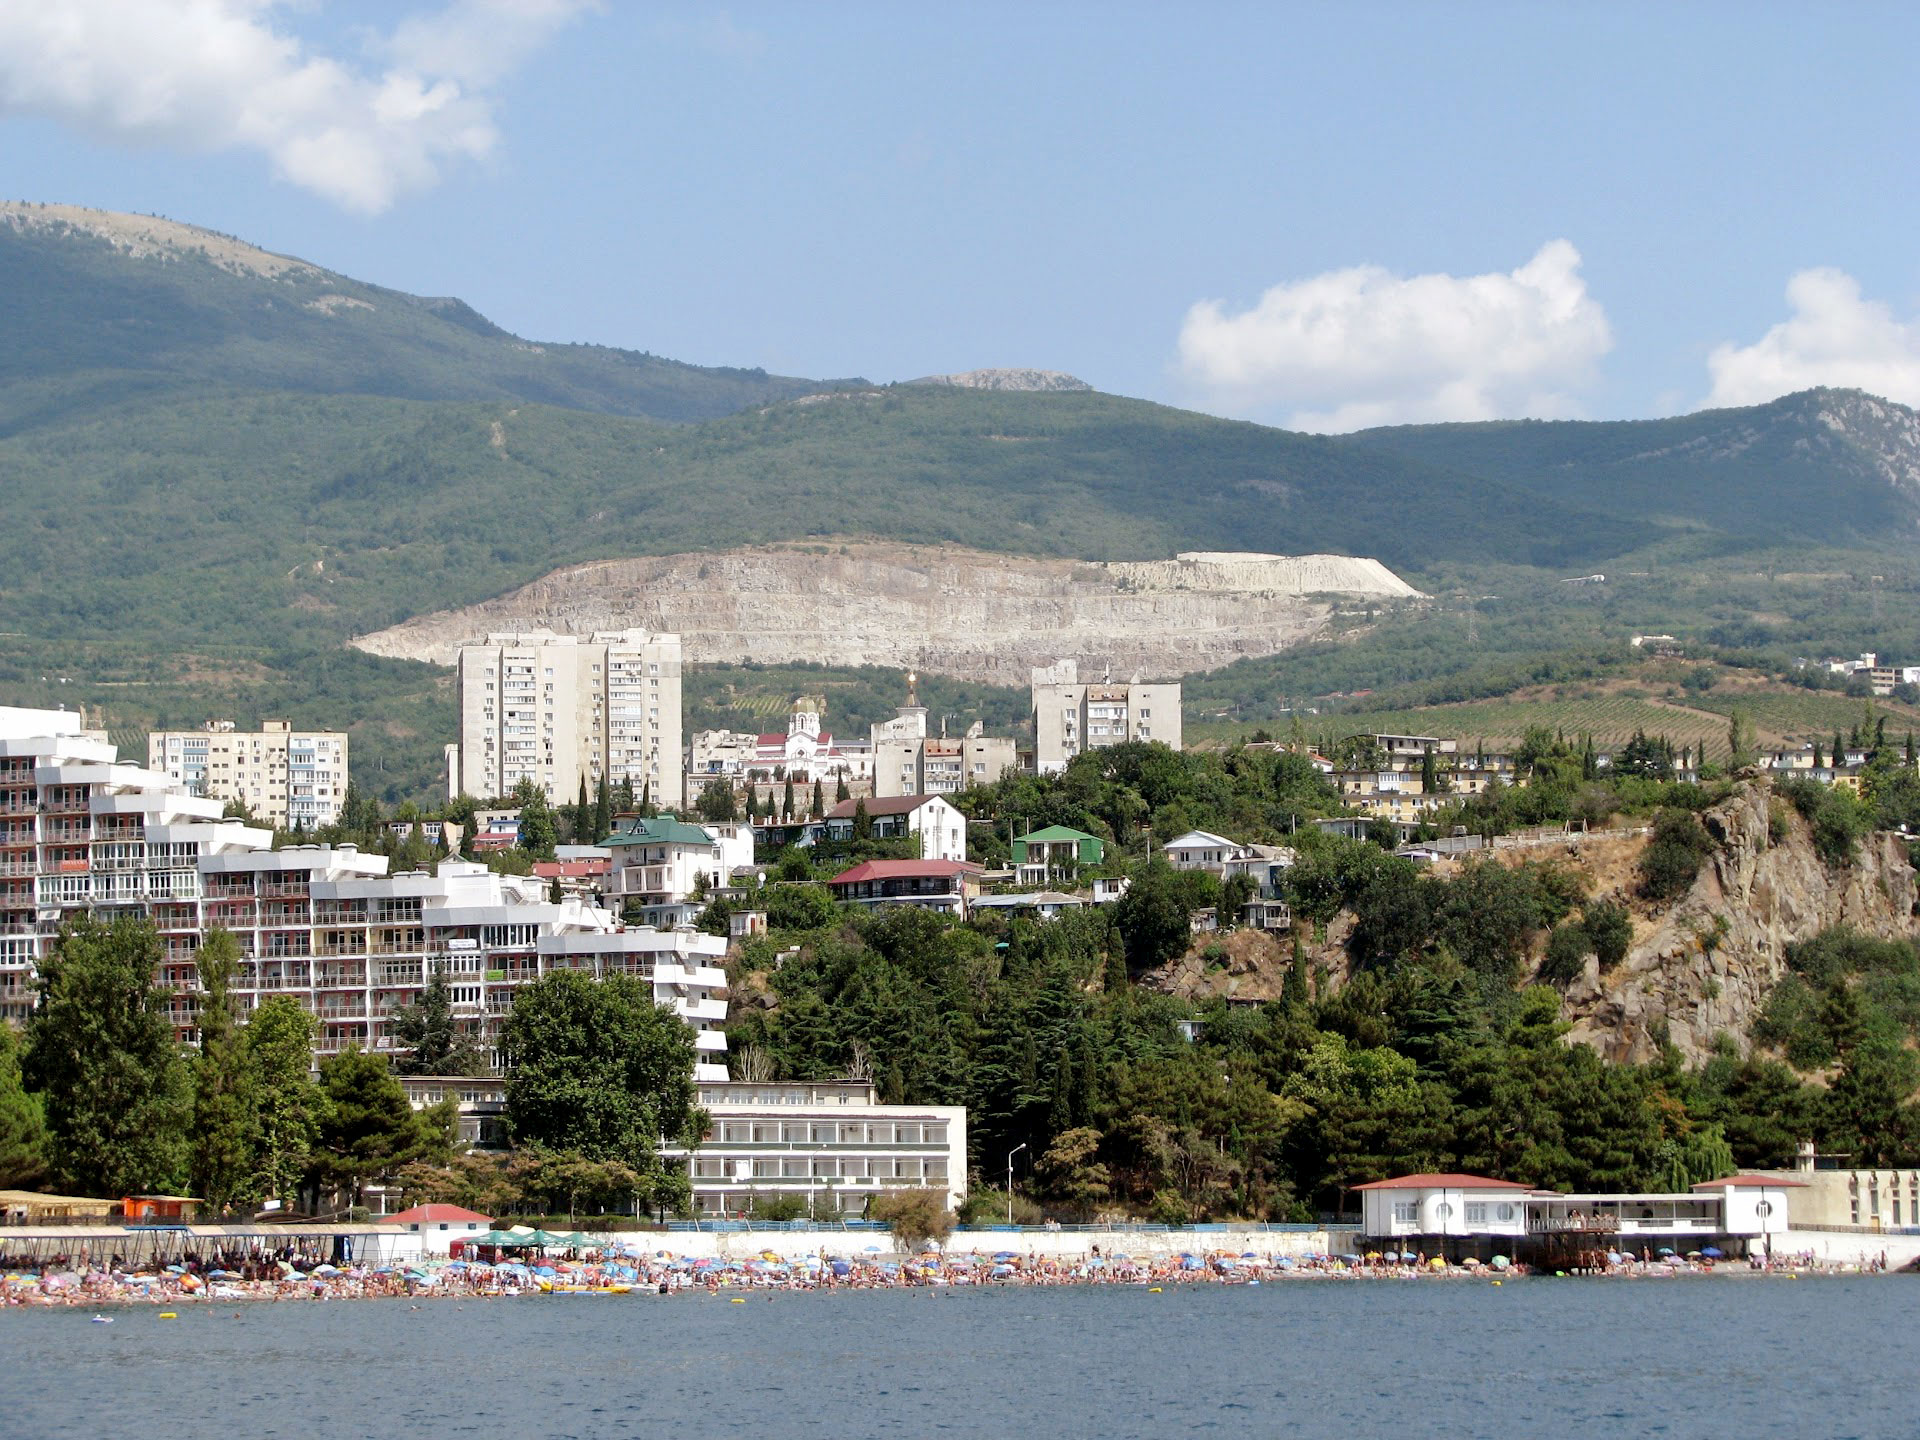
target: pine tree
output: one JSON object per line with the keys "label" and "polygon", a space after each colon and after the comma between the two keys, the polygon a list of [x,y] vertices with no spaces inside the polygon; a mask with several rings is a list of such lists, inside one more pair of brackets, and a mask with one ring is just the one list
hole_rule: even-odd
{"label": "pine tree", "polygon": [[215,1213],[222,1212],[245,1191],[253,1169],[251,1069],[234,1011],[231,990],[239,969],[239,947],[233,935],[217,925],[208,932],[196,958],[201,995],[200,1047],[193,1061],[194,1101],[190,1184]]}

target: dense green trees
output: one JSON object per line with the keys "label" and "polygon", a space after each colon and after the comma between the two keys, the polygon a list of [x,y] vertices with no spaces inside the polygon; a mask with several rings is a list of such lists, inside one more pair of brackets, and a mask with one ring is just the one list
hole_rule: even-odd
{"label": "dense green trees", "polygon": [[419,1000],[397,1006],[389,1024],[394,1039],[407,1052],[395,1059],[394,1069],[402,1075],[451,1075],[472,1074],[485,1067],[486,1058],[454,1016],[450,987],[443,967],[435,967]]}
{"label": "dense green trees", "polygon": [[107,922],[83,918],[70,922],[38,971],[39,998],[28,1026],[22,1070],[26,1084],[43,1097],[48,1135],[48,1159],[54,1180],[78,1194],[111,1195],[176,1190],[186,1182],[188,1151],[186,1136],[192,1101],[189,1078],[167,1011],[167,995],[154,984],[162,949],[152,927],[126,918]]}
{"label": "dense green trees", "polygon": [[689,1145],[701,1139],[706,1119],[695,1104],[692,1077],[695,1049],[692,1032],[670,1009],[654,1004],[650,984],[634,977],[614,976],[598,981],[577,971],[561,970],[519,990],[503,1036],[509,1120],[517,1143],[597,1162],[619,1162],[640,1177],[633,1191],[643,1203],[679,1208],[684,1202],[688,1183],[683,1172],[667,1170],[658,1155],[661,1142]]}
{"label": "dense green trees", "polygon": [[26,1089],[21,1072],[20,1042],[12,1026],[0,1021],[0,1188],[32,1189],[39,1185],[47,1173],[45,1120],[40,1098]]}
{"label": "dense green trees", "polygon": [[323,1098],[317,1144],[313,1152],[321,1180],[348,1189],[357,1205],[361,1188],[369,1179],[388,1174],[415,1160],[448,1159],[451,1142],[446,1114],[413,1111],[403,1089],[384,1059],[351,1046],[322,1062],[318,1082]]}
{"label": "dense green trees", "polygon": [[245,1042],[230,995],[239,967],[239,945],[230,932],[216,927],[207,934],[196,957],[202,996],[199,1015],[200,1045],[192,1060],[193,1098],[190,1176],[192,1191],[218,1213],[248,1190],[252,1156],[249,1131],[253,1112],[252,1075]]}
{"label": "dense green trees", "polygon": [[273,996],[257,1007],[245,1031],[253,1100],[251,1193],[257,1198],[291,1204],[303,1178],[310,1171],[327,1109],[327,1097],[311,1077],[315,1019],[290,996]]}

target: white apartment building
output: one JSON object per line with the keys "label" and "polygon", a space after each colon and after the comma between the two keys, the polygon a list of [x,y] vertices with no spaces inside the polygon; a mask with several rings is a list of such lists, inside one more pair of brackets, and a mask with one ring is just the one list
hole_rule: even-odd
{"label": "white apartment building", "polygon": [[349,735],[332,731],[294,732],[287,720],[265,720],[260,731],[239,731],[232,720],[214,720],[197,730],[156,732],[149,734],[147,766],[197,795],[245,804],[252,815],[280,829],[313,830],[339,821],[349,778]]}
{"label": "white apartment building", "polygon": [[1075,660],[1067,659],[1031,671],[1036,773],[1057,773],[1082,751],[1135,741],[1156,741],[1179,751],[1182,747],[1181,685],[1177,682],[1144,683],[1136,676],[1122,685],[1111,682],[1082,683]]}
{"label": "white apartment building", "polygon": [[[879,1104],[873,1083],[866,1081],[767,1083],[738,1081],[698,1086],[698,1103],[712,1115],[708,1138],[689,1156],[694,1199],[702,1214],[715,1216],[744,1214],[756,1198],[792,1196],[806,1200],[813,1212],[825,1208],[846,1216],[860,1217],[872,1196],[890,1187],[922,1187],[943,1190],[951,1207],[962,1203],[966,1187],[966,1109],[959,1106],[900,1106]],[[680,1159],[686,1152],[663,1152]]]}
{"label": "white apartment building", "polygon": [[459,792],[484,797],[509,794],[522,779],[534,780],[554,803],[573,800],[583,779],[591,792],[604,777],[610,786],[629,780],[637,796],[645,789],[655,805],[674,809],[684,803],[682,779],[682,649],[679,635],[633,630],[594,633],[585,639],[543,631],[489,634],[485,643],[461,647],[456,665],[461,738],[449,766],[451,785]]}
{"label": "white apartment building", "polygon": [[496,1041],[517,987],[559,968],[641,976],[695,1028],[699,1079],[725,1078],[723,939],[690,932],[623,927],[614,915],[573,898],[551,905],[542,880],[496,875],[469,861],[445,860],[434,871],[387,875],[385,857],[360,854],[354,847],[294,846],[274,851],[270,832],[220,817],[221,801],[192,795],[165,775],[117,761],[113,745],[80,733],[77,715],[0,708],[0,1017],[23,1021],[32,1005],[35,964],[56,940],[61,921],[79,913],[146,916],[160,933],[163,949],[156,981],[173,992],[170,1010],[180,1039],[195,1041],[200,1000],[195,954],[210,927],[231,930],[242,954],[236,996],[246,1010],[274,994],[291,994],[319,1020],[317,1048],[324,1055],[351,1043],[381,1053],[395,1047],[389,1027],[394,1008],[417,999],[433,973],[444,971],[453,987],[456,1012],[482,1044]]}

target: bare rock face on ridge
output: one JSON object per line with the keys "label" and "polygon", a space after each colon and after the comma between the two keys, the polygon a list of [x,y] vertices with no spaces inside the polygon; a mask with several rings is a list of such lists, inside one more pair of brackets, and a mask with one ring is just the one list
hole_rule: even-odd
{"label": "bare rock face on ridge", "polygon": [[[1840,871],[1828,867],[1814,850],[1808,826],[1784,801],[1774,801],[1768,782],[1742,782],[1728,799],[1700,817],[1718,845],[1687,896],[1636,926],[1636,941],[1622,962],[1601,976],[1590,956],[1586,975],[1568,990],[1566,1009],[1575,1026],[1569,1038],[1591,1045],[1612,1060],[1648,1060],[1656,1054],[1662,1023],[1681,1054],[1695,1064],[1709,1056],[1716,1036],[1724,1032],[1743,1048],[1776,983],[1786,974],[1786,947],[1841,924],[1884,940],[1915,937],[1916,879],[1900,837],[1879,832],[1862,839],[1856,863]],[[1782,813],[1787,835],[1777,844],[1769,837],[1770,810]]]}
{"label": "bare rock face on ridge", "polygon": [[1023,368],[989,368],[953,374],[931,375],[905,383],[909,384],[999,391],[1064,392],[1092,392],[1093,386],[1073,376],[1059,371]]}
{"label": "bare rock face on ridge", "polygon": [[569,567],[484,604],[417,618],[353,642],[370,653],[450,664],[459,646],[493,632],[542,628],[576,634],[631,626],[681,634],[689,661],[909,666],[986,683],[1026,685],[1033,666],[1071,657],[1127,675],[1174,676],[1278,652],[1322,632],[1341,598],[1399,600],[1420,595],[1377,561],[1352,557],[1187,553],[1169,561],[1103,563],[1015,556],[949,547],[849,542],[625,559]]}

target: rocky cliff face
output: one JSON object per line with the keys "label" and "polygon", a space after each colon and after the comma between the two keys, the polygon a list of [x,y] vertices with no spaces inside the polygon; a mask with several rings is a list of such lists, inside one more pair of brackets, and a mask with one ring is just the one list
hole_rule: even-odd
{"label": "rocky cliff face", "polygon": [[370,653],[450,663],[458,646],[495,631],[547,628],[566,634],[637,626],[682,635],[687,659],[713,663],[813,661],[826,664],[912,667],[989,683],[1027,685],[1032,667],[1070,657],[1119,675],[1173,676],[1278,652],[1322,632],[1333,613],[1332,596],[1396,599],[1418,594],[1376,561],[1348,557],[1185,554],[1172,561],[1106,564],[1013,556],[960,549],[850,542],[620,560],[567,568],[483,605],[418,618],[354,642]]}
{"label": "rocky cliff face", "polygon": [[[1862,841],[1856,863],[1841,872],[1829,869],[1814,851],[1806,823],[1783,802],[1770,807],[1772,787],[1761,779],[1741,783],[1727,801],[1701,817],[1718,846],[1686,898],[1658,910],[1636,909],[1635,941],[1626,959],[1602,976],[1591,958],[1586,975],[1568,990],[1566,1008],[1573,1037],[1613,1059],[1646,1060],[1657,1051],[1656,1033],[1663,1022],[1674,1044],[1692,1061],[1702,1060],[1722,1031],[1741,1045],[1785,969],[1786,947],[1840,924],[1883,938],[1914,938],[1916,883],[1903,843],[1895,835],[1875,834]],[[1786,837],[1775,844],[1769,834],[1770,808],[1786,818]]]}

